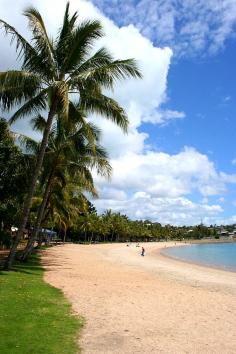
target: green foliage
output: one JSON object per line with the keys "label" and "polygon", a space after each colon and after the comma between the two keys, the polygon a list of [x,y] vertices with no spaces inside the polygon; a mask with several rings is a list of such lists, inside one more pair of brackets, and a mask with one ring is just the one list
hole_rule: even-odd
{"label": "green foliage", "polygon": [[[161,241],[176,240],[180,241],[192,239],[213,238],[217,235],[218,229],[216,225],[209,227],[205,226],[202,224],[194,226],[184,226],[162,225],[157,222],[152,222],[148,220],[131,220],[125,215],[107,210],[104,214],[100,215],[92,214],[90,215],[85,213],[79,216],[74,224],[73,228],[68,230],[68,235],[73,241],[88,242],[94,241],[103,242],[122,242]],[[231,224],[231,230],[233,227]]]}
{"label": "green foliage", "polygon": [[[6,263],[8,269],[15,257],[17,247],[22,236],[22,232],[28,221],[32,202],[39,176],[41,172],[46,150],[49,145],[49,137],[53,122],[59,119],[67,123],[71,114],[71,107],[76,115],[77,122],[89,126],[86,116],[81,116],[80,109],[87,114],[96,113],[114,122],[126,132],[128,125],[128,117],[123,108],[113,99],[103,94],[105,88],[113,89],[117,81],[129,78],[141,78],[141,74],[135,59],[116,60],[103,48],[94,53],[93,48],[96,42],[104,35],[101,23],[97,21],[89,21],[77,22],[77,12],[70,16],[68,3],[65,9],[64,20],[57,37],[52,39],[48,34],[42,17],[38,10],[31,6],[24,11],[24,15],[27,19],[31,37],[29,41],[22,37],[16,29],[5,21],[0,18],[0,27],[10,39],[11,43],[15,42],[18,55],[21,65],[21,70],[13,70],[0,73],[0,105],[3,110],[10,110],[17,108],[10,120],[11,124],[22,117],[35,115],[40,116],[47,110],[47,120],[43,132],[43,138],[40,145],[30,181],[24,202],[23,213],[19,229]],[[99,174],[110,175],[111,170],[106,158],[99,163],[94,158],[93,165]],[[66,221],[73,213],[71,209],[65,220],[65,206],[62,215],[58,215],[59,222],[63,227],[66,235],[66,230],[71,223]],[[80,166],[80,170],[84,172],[83,181],[90,183],[90,191],[95,196],[95,189],[91,187],[92,175],[90,171]],[[75,96],[79,105],[74,106],[72,100]],[[97,146],[101,158],[103,153],[102,148]],[[63,137],[63,132],[60,132],[59,137]]]}
{"label": "green foliage", "polygon": [[101,23],[96,20],[79,22],[77,14],[69,15],[69,2],[65,10],[63,23],[56,38],[51,39],[47,32],[42,16],[35,7],[29,7],[23,12],[28,21],[31,37],[30,42],[23,38],[13,26],[0,19],[1,28],[10,38],[11,42],[15,42],[17,52],[22,64],[21,71],[14,70],[0,73],[0,102],[3,109],[8,110],[18,106],[16,111],[11,118],[11,122],[34,113],[38,114],[46,109],[49,112],[53,106],[53,115],[60,113],[67,119],[71,100],[71,94],[77,93],[77,98],[83,111],[102,114],[113,121],[126,131],[128,120],[125,112],[116,101],[102,94],[102,88],[113,89],[116,82],[127,78],[142,78],[135,59],[115,60],[107,50],[102,48],[94,54],[92,50],[96,42],[104,35]]}
{"label": "green foliage", "polygon": [[83,321],[71,314],[71,307],[65,299],[61,291],[46,284],[43,280],[43,271],[39,264],[38,257],[34,257],[28,264],[15,265],[13,272],[4,272],[0,273],[0,350],[1,354],[67,354],[73,354],[78,353],[77,341],[78,337],[78,332],[81,328]]}
{"label": "green foliage", "polygon": [[0,221],[2,221],[6,224],[17,224],[19,220],[21,207],[23,199],[27,190],[28,182],[32,164],[33,162],[33,156],[24,154],[20,148],[16,143],[16,137],[10,130],[7,121],[0,117]]}
{"label": "green foliage", "polygon": [[27,159],[22,152],[19,147],[15,143],[14,135],[10,132],[7,121],[0,117],[0,199],[2,203],[8,201],[17,196],[22,196],[23,192],[25,191],[27,178],[26,175]]}

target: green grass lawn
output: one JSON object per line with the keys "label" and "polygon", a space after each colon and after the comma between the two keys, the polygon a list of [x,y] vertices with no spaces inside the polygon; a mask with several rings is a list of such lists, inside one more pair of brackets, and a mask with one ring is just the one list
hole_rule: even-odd
{"label": "green grass lawn", "polygon": [[43,271],[39,264],[39,257],[34,255],[29,263],[25,264],[17,264],[12,272],[0,272],[0,354],[74,354],[80,352],[76,342],[77,342],[79,330],[82,326],[82,320],[71,314],[71,307],[64,297],[61,291],[46,284],[43,280]]}

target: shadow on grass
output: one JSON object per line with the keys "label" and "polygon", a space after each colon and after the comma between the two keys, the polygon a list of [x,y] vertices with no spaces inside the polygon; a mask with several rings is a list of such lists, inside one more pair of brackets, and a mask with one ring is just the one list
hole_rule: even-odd
{"label": "shadow on grass", "polygon": [[[42,267],[40,264],[39,255],[36,253],[34,253],[27,262],[22,262],[18,260],[16,260],[12,267],[10,271],[14,272],[18,272],[27,274],[40,275],[40,270],[41,272],[43,268]],[[0,269],[0,275],[6,275],[6,270],[5,272],[3,268],[4,264],[4,259],[5,261],[6,257],[1,259],[1,264],[0,266],[2,269]],[[17,256],[19,259],[20,253],[20,252],[19,251]]]}
{"label": "shadow on grass", "polygon": [[36,252],[31,255],[31,256],[26,262],[18,261],[16,261],[16,262],[12,268],[12,271],[19,272],[23,273],[28,274],[40,275],[40,271],[44,270],[40,264],[40,261],[39,256]]}
{"label": "shadow on grass", "polygon": [[[40,271],[41,271],[48,266],[58,266],[59,263],[60,265],[60,257],[57,257],[59,258],[55,260],[49,259],[44,259],[44,260],[40,262],[40,253],[48,248],[49,247],[45,246],[43,247],[35,250],[27,261],[20,261],[21,250],[20,249],[17,253],[17,259],[13,265],[10,271],[22,273],[27,274],[40,275]],[[3,266],[4,266],[4,262],[8,254],[8,252],[5,254],[0,254],[0,276],[6,274],[6,271],[4,271]]]}

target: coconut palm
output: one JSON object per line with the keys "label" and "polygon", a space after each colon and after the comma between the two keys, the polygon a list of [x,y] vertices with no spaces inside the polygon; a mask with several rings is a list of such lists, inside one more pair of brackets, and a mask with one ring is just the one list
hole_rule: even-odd
{"label": "coconut palm", "polygon": [[80,107],[87,112],[97,113],[106,117],[114,122],[126,131],[128,123],[126,114],[116,101],[103,94],[102,89],[113,89],[116,81],[130,77],[141,78],[136,62],[132,59],[122,60],[115,60],[104,47],[92,54],[91,53],[94,42],[103,36],[102,27],[100,21],[85,21],[78,24],[78,17],[77,12],[70,16],[68,3],[65,11],[63,24],[57,37],[53,39],[49,36],[40,13],[33,7],[27,8],[24,13],[28,20],[33,39],[29,43],[13,26],[0,19],[0,23],[7,34],[11,36],[11,41],[16,41],[16,50],[21,61],[21,71],[14,70],[0,73],[0,103],[3,109],[10,110],[17,105],[17,110],[10,119],[12,123],[21,118],[43,110],[48,112],[47,121],[28,193],[24,204],[22,221],[18,233],[7,260],[5,268],[9,268],[13,262],[18,244],[27,221],[35,188],[36,182],[39,175],[43,160],[53,119],[58,112],[67,120],[69,109],[76,109],[71,101],[71,95],[77,95],[80,102]]}
{"label": "coconut palm", "polygon": [[[77,221],[81,214],[85,213],[87,209],[86,199],[83,194],[84,190],[83,183],[80,179],[80,186],[78,186],[78,181],[71,180],[71,176],[67,175],[66,180],[66,184],[62,189],[62,185],[58,179],[54,179],[53,189],[48,202],[46,216],[43,222],[47,224],[50,220],[59,230],[59,236],[63,231],[63,240],[65,241],[68,228],[70,228],[77,224]],[[39,246],[41,245],[40,238],[39,239]]]}
{"label": "coconut palm", "polygon": [[[106,152],[98,143],[100,136],[100,131],[91,123],[84,124],[84,116],[81,111],[81,119],[77,123],[77,116],[70,115],[66,122],[60,117],[50,133],[43,166],[43,170],[40,180],[46,182],[42,202],[38,210],[37,219],[35,224],[34,231],[21,257],[23,260],[27,258],[33,247],[34,242],[37,238],[38,233],[47,204],[53,189],[53,185],[59,180],[62,184],[62,188],[65,183],[67,174],[74,179],[74,183],[77,183],[82,190],[89,192],[94,196],[97,196],[90,170],[95,169],[98,174],[106,177],[110,177],[111,168],[108,162]],[[42,130],[47,122],[40,116],[33,120],[34,128]]]}

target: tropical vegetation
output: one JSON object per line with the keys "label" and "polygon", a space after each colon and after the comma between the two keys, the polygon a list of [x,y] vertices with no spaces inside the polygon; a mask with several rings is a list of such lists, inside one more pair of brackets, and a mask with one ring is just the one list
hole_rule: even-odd
{"label": "tropical vegetation", "polygon": [[101,115],[112,121],[127,132],[128,119],[124,110],[115,100],[104,94],[104,90],[113,90],[116,82],[127,78],[141,78],[141,74],[134,59],[115,60],[105,47],[94,51],[94,43],[104,35],[101,23],[95,20],[79,22],[77,12],[70,16],[68,3],[66,7],[63,22],[56,38],[51,38],[47,31],[41,15],[35,8],[29,7],[23,12],[27,19],[31,33],[31,42],[27,41],[15,28],[2,19],[0,24],[12,42],[16,42],[16,49],[21,66],[21,70],[13,70],[0,73],[0,101],[1,109],[7,111],[17,108],[10,120],[10,124],[23,117],[46,115],[42,139],[35,157],[34,167],[31,171],[27,191],[25,195],[18,231],[4,268],[10,268],[15,258],[17,247],[21,239],[29,218],[30,212],[37,186],[38,180],[42,171],[43,162],[53,122],[59,120],[67,121],[72,114],[77,123],[81,122],[81,110],[84,114],[83,124],[87,123],[86,115],[91,114]]}

